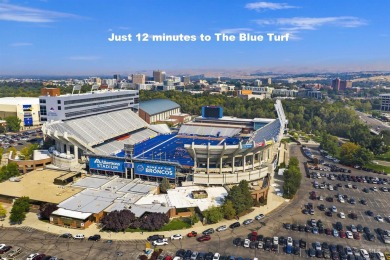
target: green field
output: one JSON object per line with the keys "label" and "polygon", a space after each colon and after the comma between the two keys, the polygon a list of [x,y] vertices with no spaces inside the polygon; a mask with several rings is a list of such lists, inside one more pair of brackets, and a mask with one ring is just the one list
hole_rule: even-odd
{"label": "green field", "polygon": [[384,166],[376,164],[370,163],[371,164],[366,164],[364,167],[375,170],[382,172],[384,172],[388,174],[390,174],[390,166]]}
{"label": "green field", "polygon": [[389,152],[379,155],[375,156],[375,159],[379,160],[388,161],[390,162],[390,150]]}

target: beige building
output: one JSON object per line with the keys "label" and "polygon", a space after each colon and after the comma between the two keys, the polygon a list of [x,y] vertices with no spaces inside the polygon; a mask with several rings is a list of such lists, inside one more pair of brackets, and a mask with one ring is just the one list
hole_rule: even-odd
{"label": "beige building", "polygon": [[40,125],[39,114],[40,109],[39,102],[39,98],[25,97],[5,97],[0,99],[0,118],[5,118],[9,116],[14,116],[18,117],[21,121],[21,129],[23,130],[29,127]]}
{"label": "beige building", "polygon": [[132,77],[132,83],[135,84],[145,84],[146,78],[147,77],[143,74],[133,74]]}
{"label": "beige building", "polygon": [[153,71],[153,79],[154,81],[159,83],[163,83],[164,79],[165,81],[166,73],[164,71],[158,70],[157,71]]}

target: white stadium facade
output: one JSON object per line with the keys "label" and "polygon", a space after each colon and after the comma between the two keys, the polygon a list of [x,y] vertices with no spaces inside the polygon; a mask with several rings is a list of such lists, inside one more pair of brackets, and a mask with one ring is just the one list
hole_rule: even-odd
{"label": "white stadium facade", "polygon": [[[171,132],[166,128],[148,124],[138,116],[138,90],[97,90],[92,89],[90,93],[39,97],[43,104],[51,104],[46,107],[47,118],[42,127],[45,137],[54,139],[56,145],[50,150],[54,165],[63,169],[71,169],[86,161],[88,171],[93,174],[109,176],[117,175],[124,178],[133,179],[139,178],[148,181],[161,181],[165,176],[172,182],[188,182],[201,185],[221,185],[238,183],[242,180],[253,181],[263,179],[274,171],[278,161],[278,150],[287,122],[281,102],[277,100],[275,104],[277,119],[256,118],[252,119],[245,119],[223,116],[222,107],[204,107],[201,115],[188,123],[182,125],[177,132]],[[48,113],[54,105],[58,108],[60,101],[63,106],[60,113],[56,111],[57,119],[54,114],[49,120]],[[66,117],[65,111],[72,111],[72,117]],[[162,111],[165,111],[164,107],[156,107]]]}

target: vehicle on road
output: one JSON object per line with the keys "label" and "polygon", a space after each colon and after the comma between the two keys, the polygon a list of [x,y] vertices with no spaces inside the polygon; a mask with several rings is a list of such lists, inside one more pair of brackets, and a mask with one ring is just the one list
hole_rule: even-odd
{"label": "vehicle on road", "polygon": [[255,217],[256,220],[260,220],[266,216],[264,214],[260,214]]}

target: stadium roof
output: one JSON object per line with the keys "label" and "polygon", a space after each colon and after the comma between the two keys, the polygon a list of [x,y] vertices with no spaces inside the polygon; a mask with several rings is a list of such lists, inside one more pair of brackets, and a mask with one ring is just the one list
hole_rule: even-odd
{"label": "stadium roof", "polygon": [[0,104],[3,105],[28,105],[39,104],[39,98],[29,97],[2,97],[4,98],[0,98]]}
{"label": "stadium roof", "polygon": [[166,99],[153,99],[155,100],[144,101],[139,103],[139,109],[143,110],[145,112],[150,115],[153,115],[161,113],[170,110],[178,108],[180,108],[180,105],[170,100]]}

